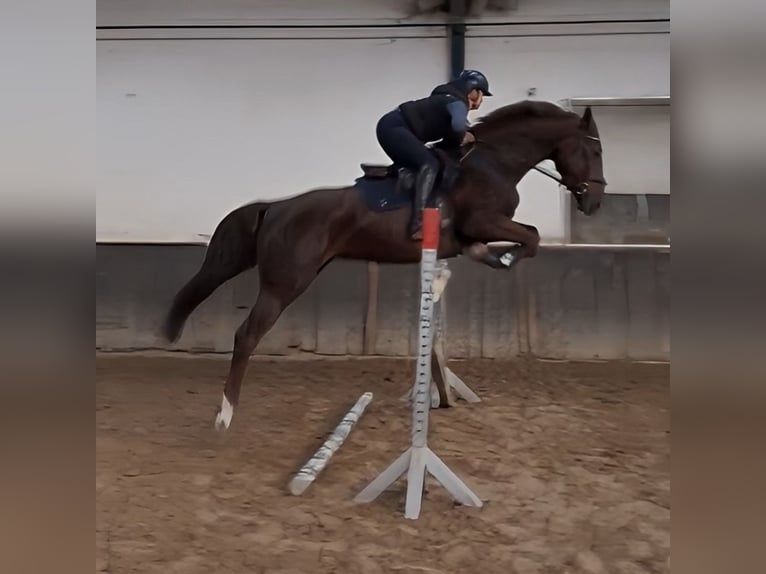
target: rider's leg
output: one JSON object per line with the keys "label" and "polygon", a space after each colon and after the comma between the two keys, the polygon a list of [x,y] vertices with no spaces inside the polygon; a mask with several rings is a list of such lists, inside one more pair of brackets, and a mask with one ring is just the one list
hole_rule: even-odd
{"label": "rider's leg", "polygon": [[417,175],[414,200],[409,225],[409,232],[412,239],[418,240],[422,238],[422,214],[427,204],[428,199],[433,189],[438,171],[438,165],[435,160],[432,162],[426,162],[420,169]]}
{"label": "rider's leg", "polygon": [[422,211],[426,205],[438,174],[438,162],[425,145],[409,130],[401,117],[395,114],[388,114],[381,119],[377,127],[377,139],[383,149],[395,163],[410,168],[417,173],[415,192],[411,218],[409,224],[409,232],[413,239],[419,239],[422,222]]}

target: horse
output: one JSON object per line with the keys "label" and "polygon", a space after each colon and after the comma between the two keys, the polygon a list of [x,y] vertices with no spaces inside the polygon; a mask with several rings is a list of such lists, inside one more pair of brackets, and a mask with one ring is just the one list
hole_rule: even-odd
{"label": "horse", "polygon": [[[408,264],[420,262],[421,244],[406,234],[411,204],[381,212],[369,208],[360,190],[373,179],[368,171],[352,185],[312,189],[283,200],[248,203],[229,212],[215,228],[199,270],[176,294],[163,321],[160,334],[167,342],[176,342],[190,313],[221,285],[246,270],[258,266],[260,289],[254,305],[235,333],[232,357],[214,427],[221,432],[229,429],[251,355],[285,309],[309,287],[325,266],[336,259]],[[443,220],[437,257],[452,258],[463,254],[491,267],[509,269],[523,259],[535,257],[540,240],[536,227],[512,220],[520,200],[516,184],[543,160],[552,160],[561,176],[559,182],[575,196],[577,209],[590,216],[598,211],[606,186],[603,173],[601,137],[589,106],[581,117],[550,102],[523,101],[501,107],[478,119],[471,128],[476,140],[461,148],[454,177],[449,182],[447,165],[440,171],[441,187],[437,197]],[[502,262],[487,244],[494,242],[513,243]],[[385,177],[389,189],[401,185],[402,173]],[[378,166],[388,174],[396,174],[396,166]],[[445,154],[436,145],[433,154]]]}

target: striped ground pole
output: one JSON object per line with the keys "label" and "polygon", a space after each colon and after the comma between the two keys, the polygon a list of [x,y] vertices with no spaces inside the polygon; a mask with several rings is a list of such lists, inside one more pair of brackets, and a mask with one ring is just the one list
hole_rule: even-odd
{"label": "striped ground pole", "polygon": [[372,393],[366,391],[357,401],[318,450],[294,476],[289,485],[290,492],[294,495],[300,495],[310,486],[326,466],[331,458],[343,443],[363,413],[373,397]]}
{"label": "striped ground pole", "polygon": [[424,209],[423,218],[423,235],[421,265],[421,296],[419,320],[416,378],[412,396],[412,423],[411,446],[354,498],[356,502],[371,502],[406,473],[407,477],[407,490],[405,506],[405,519],[417,519],[420,514],[426,470],[460,503],[467,506],[482,507],[482,502],[447,466],[427,445],[428,421],[431,398],[430,390],[431,380],[431,356],[433,340],[434,283],[440,228],[440,214],[438,209]]}

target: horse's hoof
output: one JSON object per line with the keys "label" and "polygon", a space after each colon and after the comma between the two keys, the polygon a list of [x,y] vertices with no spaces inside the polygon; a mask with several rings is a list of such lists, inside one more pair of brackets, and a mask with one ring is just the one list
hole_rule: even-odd
{"label": "horse's hoof", "polygon": [[220,433],[224,433],[228,430],[228,426],[223,419],[220,412],[216,415],[215,426],[215,430]]}
{"label": "horse's hoof", "polygon": [[233,407],[224,394],[222,400],[221,408],[216,416],[215,427],[218,432],[225,432],[230,426],[233,415]]}

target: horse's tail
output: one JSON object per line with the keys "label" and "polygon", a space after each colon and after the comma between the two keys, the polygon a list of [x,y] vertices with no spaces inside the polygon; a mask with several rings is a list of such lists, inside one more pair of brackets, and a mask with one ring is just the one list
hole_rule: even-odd
{"label": "horse's tail", "polygon": [[161,334],[167,341],[174,342],[179,338],[185,323],[190,314],[223,283],[246,270],[256,266],[257,262],[257,240],[263,218],[270,205],[269,203],[253,203],[238,208],[228,214],[217,226],[209,242],[203,263],[198,271],[180,290],[176,295],[162,325]]}

